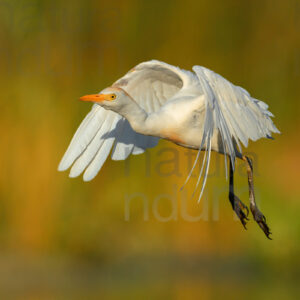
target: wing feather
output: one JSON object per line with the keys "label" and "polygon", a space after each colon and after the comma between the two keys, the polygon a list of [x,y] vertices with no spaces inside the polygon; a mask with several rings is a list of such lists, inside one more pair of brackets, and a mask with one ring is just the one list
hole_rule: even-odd
{"label": "wing feather", "polygon": [[112,159],[115,160],[123,160],[125,159],[131,154],[135,144],[135,138],[136,134],[131,127],[128,121],[126,120],[125,119],[123,128],[123,132],[119,137],[115,144],[112,154]]}
{"label": "wing feather", "polygon": [[223,146],[225,161],[225,170],[227,179],[227,169],[226,156],[229,155],[233,170],[235,166],[235,159],[238,152],[235,145],[242,151],[239,141],[246,147],[248,144],[248,139],[256,140],[262,137],[270,137],[272,132],[280,133],[270,118],[273,114],[268,111],[268,105],[261,101],[253,98],[250,95],[245,89],[234,85],[221,76],[206,68],[194,65],[193,69],[198,78],[200,87],[205,99],[205,120],[201,145],[193,167],[188,176],[184,184],[189,180],[199,157],[204,144],[206,145],[207,159],[205,154],[202,161],[202,165],[197,182],[194,194],[199,184],[204,165],[205,169],[199,201],[203,193],[207,178],[210,160],[211,144],[211,140],[214,130],[218,130],[220,134]]}
{"label": "wing feather", "polygon": [[92,109],[84,119],[77,130],[72,139],[70,144],[61,161],[58,168],[59,171],[63,171],[69,168],[80,154],[83,152],[94,137],[99,129],[102,125],[104,121],[103,117],[106,111],[101,106],[94,104]]}
{"label": "wing feather", "polygon": [[[86,169],[83,176],[83,180],[85,181],[89,181],[93,179],[97,174],[103,165],[109,154],[112,148],[113,144],[115,140],[118,136],[120,132],[120,128],[116,130],[116,132],[112,135],[107,134],[107,137],[104,137],[103,140],[102,146],[99,148],[97,153],[91,162]],[[109,132],[114,130],[117,128],[117,124],[120,120],[121,117],[118,114],[113,120],[111,124],[111,126]]]}
{"label": "wing feather", "polygon": [[102,125],[93,139],[82,154],[75,162],[72,167],[69,176],[73,178],[79,176],[84,170],[91,162],[94,158],[99,150],[103,145],[104,141],[106,140],[106,136],[108,132],[112,129],[112,125],[116,126],[116,124],[120,119],[121,118],[118,114],[108,111],[106,111],[106,116],[105,120]]}
{"label": "wing feather", "polygon": [[[207,80],[212,86],[216,95],[217,103],[220,107],[220,109],[226,112],[226,122],[231,129],[231,133],[235,140],[241,140],[245,146],[247,146],[248,138],[254,141],[262,137],[271,136],[272,132],[280,133],[270,118],[272,115],[268,110],[268,105],[262,101],[252,98],[246,90],[240,87],[234,85],[221,76],[210,70],[203,67],[201,67]],[[242,129],[238,133],[238,128]],[[247,142],[243,142],[246,138]]]}
{"label": "wing feather", "polygon": [[189,86],[197,81],[197,77],[192,72],[184,70],[166,63],[155,60],[141,63],[135,67],[113,84],[113,86],[122,88],[148,113],[154,112],[158,110],[170,99],[178,92],[188,86]]}

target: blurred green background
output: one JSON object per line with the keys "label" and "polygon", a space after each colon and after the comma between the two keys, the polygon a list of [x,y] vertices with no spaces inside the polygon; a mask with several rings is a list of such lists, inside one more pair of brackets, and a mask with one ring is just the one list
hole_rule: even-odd
{"label": "blurred green background", "polygon": [[[300,241],[299,135],[300,57],[300,1],[296,0],[156,1],[90,1],[0,0],[0,81],[1,93],[0,146],[0,299],[221,299],[251,299],[256,298],[293,299],[299,297],[300,263],[299,259]],[[67,173],[57,173],[57,166],[77,126],[90,109],[90,105],[76,100],[82,95],[97,92],[109,85],[138,63],[150,59],[157,59],[188,69],[197,64],[213,69],[234,83],[245,88],[256,98],[266,101],[275,115],[275,123],[283,134],[275,136],[275,140],[262,140],[251,144],[247,150],[253,157],[255,164],[255,183],[257,198],[273,232],[273,241],[267,240],[252,218],[246,232],[235,218],[227,197],[228,187],[224,174],[223,159],[213,154],[210,176],[201,204],[197,205],[197,199],[186,198],[188,212],[184,211],[178,190],[188,174],[188,151],[164,141],[146,154],[132,157],[129,162],[116,162],[108,160],[98,176],[91,183],[84,183],[81,178],[69,179]],[[236,175],[236,193],[248,204],[247,181],[243,165],[238,163]],[[187,186],[188,193],[192,192],[192,183]],[[144,210],[149,213],[145,221]]]}

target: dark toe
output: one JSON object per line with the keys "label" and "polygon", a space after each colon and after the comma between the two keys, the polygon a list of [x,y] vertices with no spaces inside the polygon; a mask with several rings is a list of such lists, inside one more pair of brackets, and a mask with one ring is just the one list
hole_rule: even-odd
{"label": "dark toe", "polygon": [[249,220],[243,211],[240,207],[241,206],[237,205],[234,208],[234,210],[236,214],[239,218],[241,222],[245,229],[247,229],[246,226],[247,222],[246,224],[246,219],[247,221]]}
{"label": "dark toe", "polygon": [[243,211],[243,209],[246,210],[246,214],[248,218],[249,213],[249,209],[248,208],[243,202],[238,199],[238,204]]}
{"label": "dark toe", "polygon": [[255,220],[258,224],[265,234],[267,238],[271,240],[270,236],[271,232],[269,226],[267,225],[265,216],[257,209],[256,208],[253,212],[252,210],[253,216]]}

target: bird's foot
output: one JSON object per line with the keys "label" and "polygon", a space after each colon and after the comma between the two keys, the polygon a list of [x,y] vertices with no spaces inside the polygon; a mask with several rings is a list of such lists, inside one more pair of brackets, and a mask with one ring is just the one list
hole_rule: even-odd
{"label": "bird's foot", "polygon": [[[245,229],[247,229],[246,226],[246,220],[248,221],[249,219],[247,218],[249,213],[249,209],[248,208],[237,196],[233,195],[233,209],[240,220]],[[245,213],[246,211],[246,215]]]}
{"label": "bird's foot", "polygon": [[254,219],[263,231],[265,234],[267,238],[271,240],[270,235],[271,234],[269,226],[267,225],[265,216],[262,213],[256,206],[250,206],[251,211],[254,218]]}

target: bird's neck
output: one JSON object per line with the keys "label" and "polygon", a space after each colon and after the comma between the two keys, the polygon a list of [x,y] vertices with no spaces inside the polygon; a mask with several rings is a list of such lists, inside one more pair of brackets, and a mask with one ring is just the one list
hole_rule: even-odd
{"label": "bird's neck", "polygon": [[157,135],[155,123],[153,120],[153,114],[149,114],[133,100],[131,99],[122,109],[117,112],[120,114],[128,120],[133,130],[139,133],[146,135]]}

